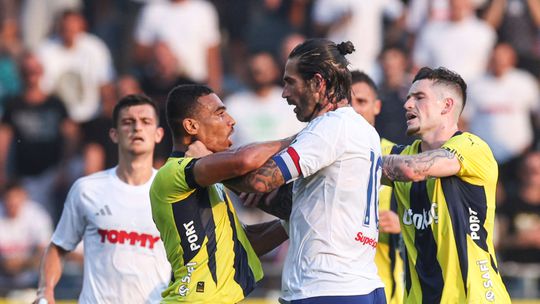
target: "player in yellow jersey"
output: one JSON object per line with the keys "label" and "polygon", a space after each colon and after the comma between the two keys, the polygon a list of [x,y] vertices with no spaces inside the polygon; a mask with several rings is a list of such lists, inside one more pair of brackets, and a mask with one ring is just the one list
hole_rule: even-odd
{"label": "player in yellow jersey", "polygon": [[[247,146],[230,152],[223,152],[231,146],[230,138],[235,122],[217,95],[208,87],[199,85],[176,86],[170,93],[167,102],[167,121],[173,135],[174,150],[164,166],[158,171],[150,191],[153,218],[162,238],[173,273],[172,281],[163,293],[162,303],[238,303],[252,290],[263,275],[260,262],[257,256],[266,253],[288,238],[279,220],[250,226],[246,230],[239,221],[227,190],[220,182],[244,174],[261,166],[270,157],[288,145],[290,140],[271,142]],[[201,149],[205,154],[214,153],[202,158],[195,158],[185,155],[201,155]]]}
{"label": "player in yellow jersey", "polygon": [[393,155],[383,156],[383,174],[393,184],[407,256],[407,265],[405,273],[405,303],[510,303],[510,299],[499,273],[492,240],[495,211],[495,196],[498,168],[490,149],[486,143],[473,134],[459,132],[457,123],[466,101],[466,84],[459,75],[444,68],[431,69],[424,67],[416,74],[405,103],[408,135],[417,135],[420,139],[407,146],[396,146],[392,148]]}
{"label": "player in yellow jersey", "polygon": [[[379,275],[385,284],[385,291],[386,299],[388,304],[400,304],[403,300],[403,261],[400,255],[399,248],[399,234],[400,232],[399,219],[397,215],[397,205],[392,193],[392,188],[387,186],[381,186],[379,193],[379,235],[375,258],[376,263]],[[382,104],[377,95],[377,87],[371,78],[367,74],[356,70],[351,72],[352,80],[352,94],[351,104],[355,111],[363,116],[371,125],[375,125],[375,117],[380,113]],[[382,137],[380,145],[384,151],[395,144]]]}

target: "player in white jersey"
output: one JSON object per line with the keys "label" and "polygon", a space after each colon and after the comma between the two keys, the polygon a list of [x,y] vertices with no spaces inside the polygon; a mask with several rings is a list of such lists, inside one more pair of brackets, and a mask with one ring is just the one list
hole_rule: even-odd
{"label": "player in white jersey", "polygon": [[351,93],[351,77],[345,55],[355,50],[351,42],[338,44],[322,39],[311,39],[297,46],[290,54],[285,68],[283,97],[291,104],[297,106],[294,110],[298,119],[309,123],[286,150],[275,156],[259,169],[248,174],[233,186],[245,192],[269,192],[295,179],[293,190],[293,202],[289,228],[290,245],[283,270],[282,285],[282,302],[299,303],[386,303],[382,282],[378,276],[374,260],[378,234],[377,197],[381,171],[381,152],[379,136],[373,127],[350,107]]}
{"label": "player in white jersey", "polygon": [[160,235],[152,219],[149,195],[149,189],[156,172],[152,167],[154,146],[162,139],[163,131],[159,126],[157,106],[145,95],[128,95],[120,100],[113,111],[113,126],[109,132],[111,139],[118,145],[119,157],[118,166],[77,180],[72,187],[67,197],[62,215],[42,262],[37,302],[44,298],[50,303],[54,303],[54,289],[62,273],[62,257],[68,252],[73,250],[82,239],[84,244],[84,275],[82,291],[78,303],[157,303],[161,298],[160,292],[166,288],[170,278],[171,271]]}

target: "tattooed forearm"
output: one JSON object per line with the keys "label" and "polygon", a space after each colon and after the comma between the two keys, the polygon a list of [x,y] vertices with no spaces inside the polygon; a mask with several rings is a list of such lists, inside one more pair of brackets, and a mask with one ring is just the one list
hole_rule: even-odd
{"label": "tattooed forearm", "polygon": [[389,155],[383,157],[383,174],[389,179],[395,181],[415,181],[427,179],[431,171],[437,163],[439,161],[447,159],[455,159],[455,154],[444,149],[438,149],[436,150],[429,151],[415,155],[408,156],[398,155]]}
{"label": "tattooed forearm", "polygon": [[284,184],[284,180],[279,169],[274,161],[270,159],[261,167],[243,176],[223,182],[229,187],[240,192],[251,192],[265,193],[273,190]]}
{"label": "tattooed forearm", "polygon": [[257,192],[269,192],[284,184],[284,180],[279,169],[274,161],[271,159],[260,168],[246,175],[243,181]]}

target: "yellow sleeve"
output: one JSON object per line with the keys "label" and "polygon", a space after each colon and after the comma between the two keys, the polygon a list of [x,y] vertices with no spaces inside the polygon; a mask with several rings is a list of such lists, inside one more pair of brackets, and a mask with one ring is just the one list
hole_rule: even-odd
{"label": "yellow sleeve", "polygon": [[474,184],[482,184],[486,181],[496,182],[498,174],[498,166],[488,145],[481,139],[473,134],[465,132],[461,134],[454,136],[443,145],[442,148],[454,153],[458,159],[461,165],[461,168],[457,175],[457,176]]}
{"label": "yellow sleeve", "polygon": [[155,178],[150,191],[151,198],[161,202],[174,203],[182,200],[191,194],[195,189],[195,187],[189,185],[186,175],[186,168],[194,158],[169,158],[165,165],[159,170]]}

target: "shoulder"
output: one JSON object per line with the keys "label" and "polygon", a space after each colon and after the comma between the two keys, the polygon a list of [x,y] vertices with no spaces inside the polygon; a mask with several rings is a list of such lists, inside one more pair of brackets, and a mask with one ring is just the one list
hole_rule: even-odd
{"label": "shoulder", "polygon": [[450,151],[454,153],[462,163],[465,158],[478,160],[483,158],[487,158],[495,162],[492,152],[490,148],[486,142],[476,135],[468,132],[463,132],[456,135],[449,139],[442,147],[442,148]]}
{"label": "shoulder", "polygon": [[115,172],[111,171],[116,169],[112,168],[107,170],[97,172],[80,178],[75,181],[71,188],[71,191],[83,191],[109,184],[111,180],[110,181],[111,175]]}

